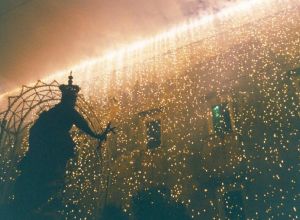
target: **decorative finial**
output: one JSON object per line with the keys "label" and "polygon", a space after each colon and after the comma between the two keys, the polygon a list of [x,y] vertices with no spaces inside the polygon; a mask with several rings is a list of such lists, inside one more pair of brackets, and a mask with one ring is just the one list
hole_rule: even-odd
{"label": "decorative finial", "polygon": [[73,82],[73,80],[72,71],[71,71],[69,76],[68,79],[69,77],[68,84],[70,86],[72,86]]}

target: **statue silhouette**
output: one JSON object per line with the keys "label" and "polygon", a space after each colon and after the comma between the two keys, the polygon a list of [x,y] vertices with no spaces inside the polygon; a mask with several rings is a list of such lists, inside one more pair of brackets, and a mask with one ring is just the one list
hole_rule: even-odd
{"label": "statue silhouette", "polygon": [[[46,203],[50,196],[64,187],[63,183],[65,171],[66,163],[74,154],[74,149],[75,145],[69,133],[70,129],[74,125],[92,137],[105,142],[108,132],[114,132],[115,128],[109,123],[103,133],[99,134],[92,131],[85,119],[76,111],[75,106],[78,93],[80,89],[78,85],[73,85],[73,78],[71,74],[67,85],[59,85],[62,95],[61,101],[50,110],[42,112],[30,130],[29,137],[29,148],[27,153],[19,165],[21,174],[17,179],[15,186],[15,204],[20,211],[17,219],[34,219],[34,213],[41,205]],[[39,219],[42,217],[35,217]]]}

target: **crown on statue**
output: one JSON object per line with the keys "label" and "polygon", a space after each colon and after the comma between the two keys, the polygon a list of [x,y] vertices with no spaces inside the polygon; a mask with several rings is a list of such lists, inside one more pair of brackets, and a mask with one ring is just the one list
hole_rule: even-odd
{"label": "crown on statue", "polygon": [[68,81],[68,85],[63,84],[59,86],[59,88],[61,91],[63,96],[77,96],[78,93],[80,89],[81,88],[77,85],[73,85],[73,80],[72,71],[71,71],[69,76],[68,79],[69,79]]}

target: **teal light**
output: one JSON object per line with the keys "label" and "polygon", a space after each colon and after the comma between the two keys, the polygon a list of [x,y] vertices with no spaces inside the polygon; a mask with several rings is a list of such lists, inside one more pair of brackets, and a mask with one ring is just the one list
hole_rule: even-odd
{"label": "teal light", "polygon": [[220,111],[220,107],[217,105],[213,107],[213,116],[216,117],[220,117],[221,116]]}

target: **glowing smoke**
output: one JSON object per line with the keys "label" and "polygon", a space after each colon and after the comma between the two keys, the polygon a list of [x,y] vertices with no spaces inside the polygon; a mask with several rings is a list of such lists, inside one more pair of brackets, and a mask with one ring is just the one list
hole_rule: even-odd
{"label": "glowing smoke", "polygon": [[47,1],[42,4],[37,1],[29,1],[25,4],[18,6],[22,1],[7,1],[1,2],[0,13],[0,94],[17,86],[43,78],[48,73],[77,64],[80,60],[101,55],[105,49],[114,49],[131,42],[145,38],[168,28],[190,17],[212,13],[229,4],[238,1],[220,0],[167,0],[115,1],[101,1],[93,0],[88,3],[77,1]]}

